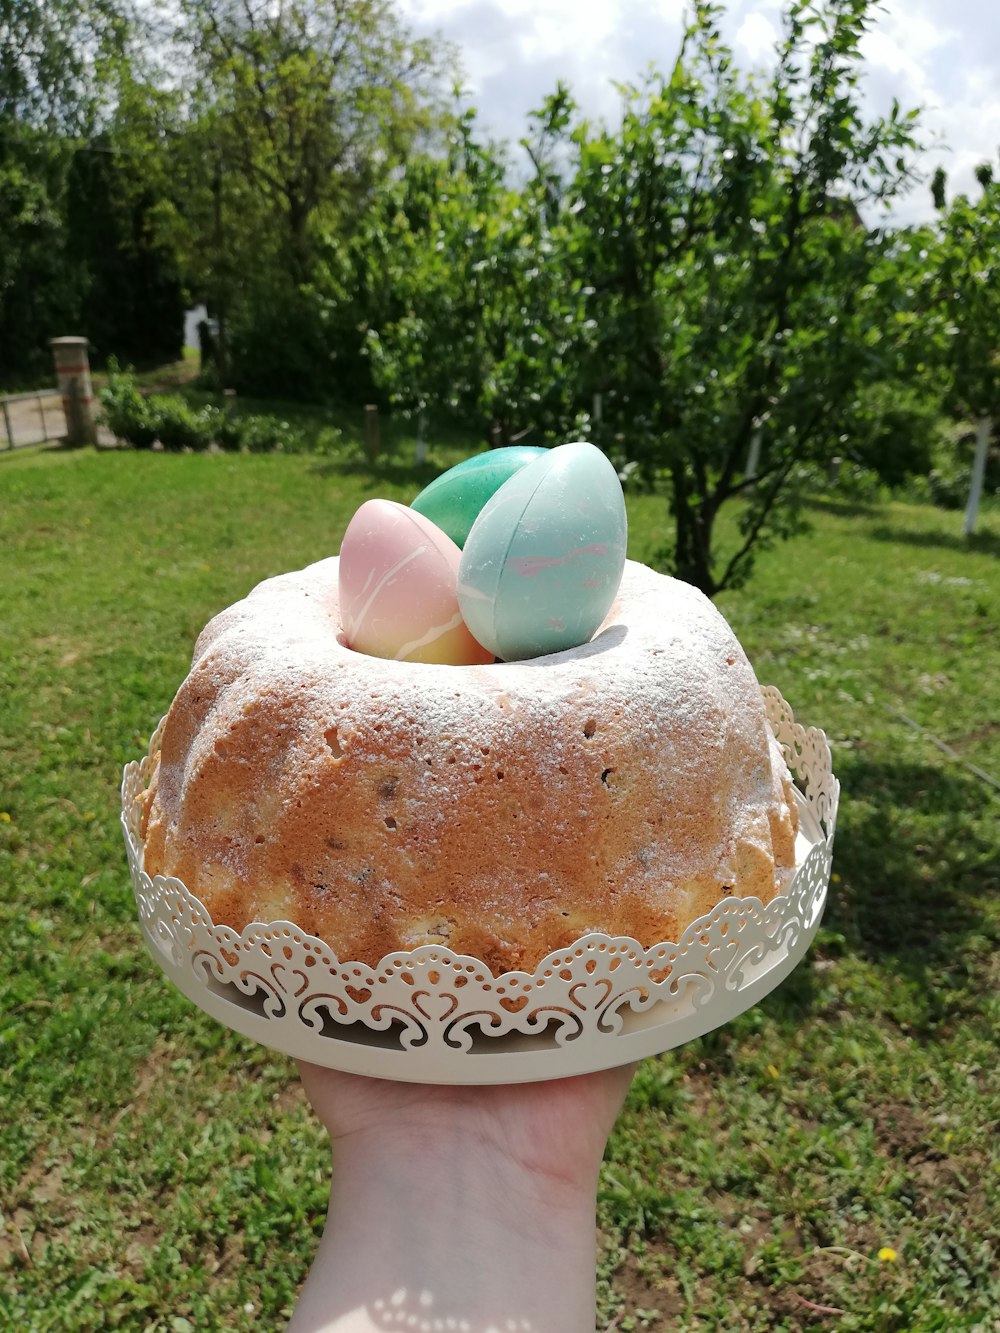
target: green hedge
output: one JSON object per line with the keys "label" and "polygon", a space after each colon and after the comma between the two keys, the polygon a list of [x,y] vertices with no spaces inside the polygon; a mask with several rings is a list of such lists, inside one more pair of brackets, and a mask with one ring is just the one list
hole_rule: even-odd
{"label": "green hedge", "polygon": [[179,394],[143,396],[131,370],[122,371],[112,362],[108,385],[101,391],[102,419],[118,440],[138,449],[150,449],[158,442],[163,449],[171,452],[204,451],[213,446],[228,452],[333,452],[341,445],[341,432],[329,427],[315,433],[304,431],[277,417],[261,414],[243,414],[210,405],[196,408]]}

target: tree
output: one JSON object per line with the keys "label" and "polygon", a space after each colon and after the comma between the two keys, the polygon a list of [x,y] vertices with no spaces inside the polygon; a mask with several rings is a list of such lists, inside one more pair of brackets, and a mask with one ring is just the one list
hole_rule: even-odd
{"label": "tree", "polygon": [[[912,178],[907,159],[915,113],[866,122],[859,107],[860,44],[872,6],[865,0],[831,0],[821,9],[793,0],[773,73],[765,85],[740,78],[720,37],[718,7],[699,2],[672,74],[629,90],[621,130],[591,133],[585,125],[574,128],[575,168],[561,205],[576,221],[573,266],[589,278],[588,315],[597,331],[586,370],[593,387],[603,392],[602,440],[619,445],[647,476],[667,480],[674,526],[673,544],[662,554],[677,574],[711,595],[745,580],[762,545],[793,530],[798,518],[797,480],[805,466],[841,452],[848,411],[861,386],[880,377],[885,365],[886,291],[895,285],[888,238],[862,221],[862,209],[890,198]],[[742,500],[736,546],[720,553],[714,525],[724,504]],[[760,462],[748,469],[756,438]]]}
{"label": "tree", "polygon": [[[478,139],[474,111],[457,114],[446,158],[414,162],[396,188],[385,195],[362,242],[380,287],[393,294],[381,320],[373,319],[368,342],[377,382],[402,409],[419,413],[430,407],[478,428],[485,440],[505,444],[529,434],[540,439],[563,433],[576,412],[577,363],[584,324],[582,281],[568,281],[565,266],[566,228],[552,212],[542,157],[535,178],[518,190],[509,185],[506,155],[495,145]],[[568,99],[562,90],[538,126],[538,150],[548,140]]]}
{"label": "tree", "polygon": [[6,142],[29,139],[32,132],[69,139],[90,133],[102,110],[102,68],[127,48],[132,28],[125,0],[92,0],[84,6],[73,0],[0,0],[0,129]]}
{"label": "tree", "polygon": [[975,202],[962,193],[947,205],[945,172],[937,171],[932,190],[940,215],[939,235],[934,280],[947,343],[945,358],[949,374],[949,396],[951,408],[976,420],[976,444],[964,521],[966,536],[974,532],[986,471],[988,449],[1000,402],[1000,186],[988,162],[977,169],[980,196]]}
{"label": "tree", "polygon": [[74,154],[67,176],[65,214],[68,230],[66,250],[82,288],[79,331],[87,336],[95,353],[102,362],[111,356],[148,364],[179,358],[182,349],[185,301],[174,253],[156,236],[152,218],[158,201],[145,172],[137,170],[136,152],[120,146],[122,136],[109,133],[93,137],[88,145]]}
{"label": "tree", "polygon": [[264,0],[183,0],[177,39],[182,58],[198,80],[187,89],[185,143],[177,145],[189,189],[177,202],[175,223],[189,228],[188,253],[201,252],[203,292],[223,326],[232,323],[237,378],[287,393],[316,394],[328,387],[336,348],[328,345],[323,303],[315,295],[330,248],[347,246],[383,184],[392,179],[437,123],[438,52],[427,42],[412,40],[387,0],[289,0],[276,6]]}
{"label": "tree", "polygon": [[71,0],[0,0],[0,380],[30,377],[51,366],[47,338],[80,326],[88,277],[67,250],[66,196],[69,174],[76,154],[84,149],[106,115],[110,71],[127,51],[132,31],[124,2],[101,0],[82,6]]}

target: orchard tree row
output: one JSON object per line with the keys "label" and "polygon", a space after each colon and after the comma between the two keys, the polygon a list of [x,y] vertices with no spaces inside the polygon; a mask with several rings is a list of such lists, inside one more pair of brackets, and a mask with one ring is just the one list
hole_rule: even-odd
{"label": "orchard tree row", "polygon": [[[636,484],[662,487],[674,524],[662,561],[711,594],[746,579],[760,546],[795,529],[800,489],[835,459],[848,459],[893,484],[930,468],[943,417],[975,423],[979,439],[974,474],[981,487],[1000,387],[1000,185],[981,167],[976,198],[949,198],[944,178],[921,182],[918,111],[896,105],[881,119],[864,112],[860,39],[877,18],[875,0],[788,0],[782,38],[766,75],[740,72],[720,33],[720,6],[696,2],[674,63],[623,93],[623,118],[613,129],[587,123],[562,85],[532,117],[517,153],[482,136],[474,112],[455,93],[455,54],[441,44],[414,40],[386,0],[182,0],[157,30],[115,1],[38,0],[21,30],[0,29],[0,384],[31,367],[54,328],[86,333],[101,354],[137,361],[178,351],[183,301],[205,300],[215,320],[217,377],[253,393],[382,402],[434,422],[450,415],[494,443],[590,436]],[[894,229],[886,221],[893,200],[909,188],[933,189],[938,220],[922,228]],[[721,551],[715,521],[732,500],[740,517],[740,538]]]}

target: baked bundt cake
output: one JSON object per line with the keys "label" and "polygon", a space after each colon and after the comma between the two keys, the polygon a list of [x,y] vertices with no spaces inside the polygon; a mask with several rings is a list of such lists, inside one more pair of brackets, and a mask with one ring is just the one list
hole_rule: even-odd
{"label": "baked bundt cake", "polygon": [[535,966],[546,954],[593,930],[633,937],[646,946],[671,940],[728,894],[771,901],[793,874],[796,812],[790,777],[768,726],[755,673],[724,618],[698,590],[628,561],[617,598],[591,643],[529,661],[460,667],[382,660],[345,648],[339,622],[336,557],[266,581],[210,622],[197,641],[192,668],[168,712],[143,812],[145,870],[178,878],[204,902],[214,921],[239,929],[254,921],[290,920],[325,941],[341,959],[375,964],[389,952],[435,941],[485,962],[495,973]]}

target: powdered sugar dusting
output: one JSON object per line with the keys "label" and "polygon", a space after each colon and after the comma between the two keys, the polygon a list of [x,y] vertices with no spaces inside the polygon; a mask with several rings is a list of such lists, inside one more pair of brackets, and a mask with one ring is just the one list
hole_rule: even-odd
{"label": "powdered sugar dusting", "polygon": [[615,602],[592,642],[553,655],[519,662],[466,667],[387,661],[345,648],[337,603],[338,563],[334,557],[265,582],[210,623],[197,641],[194,664],[168,716],[147,838],[148,863],[181,878],[214,912],[231,908],[231,925],[287,917],[337,943],[342,956],[377,958],[433,935],[502,969],[517,966],[592,929],[656,940],[678,937],[678,928],[730,890],[770,900],[795,856],[785,774],[772,767],[770,735],[754,673],[723,617],[702,593],[629,561]]}

